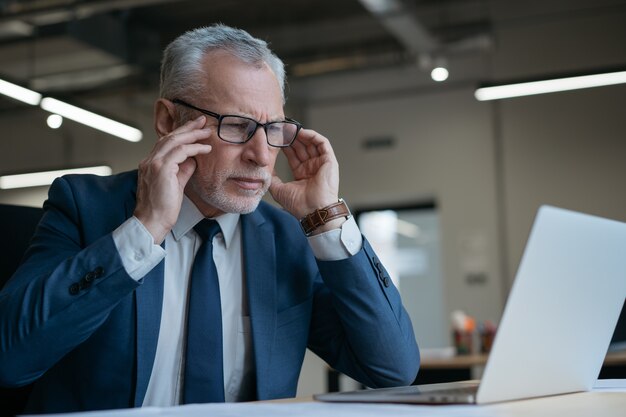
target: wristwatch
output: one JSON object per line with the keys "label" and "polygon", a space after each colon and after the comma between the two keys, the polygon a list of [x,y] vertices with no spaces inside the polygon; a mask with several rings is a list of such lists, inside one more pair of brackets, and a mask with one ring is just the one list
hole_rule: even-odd
{"label": "wristwatch", "polygon": [[309,236],[319,227],[335,219],[342,217],[348,218],[351,215],[346,203],[343,199],[339,199],[339,201],[323,208],[314,211],[308,214],[300,220],[300,223],[305,235]]}

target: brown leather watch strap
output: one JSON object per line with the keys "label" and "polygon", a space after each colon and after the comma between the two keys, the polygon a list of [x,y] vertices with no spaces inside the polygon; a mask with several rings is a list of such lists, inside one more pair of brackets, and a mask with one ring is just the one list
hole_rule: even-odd
{"label": "brown leather watch strap", "polygon": [[308,236],[319,227],[335,219],[342,217],[350,217],[350,212],[346,204],[342,198],[338,202],[317,210],[300,219],[300,223],[305,234]]}

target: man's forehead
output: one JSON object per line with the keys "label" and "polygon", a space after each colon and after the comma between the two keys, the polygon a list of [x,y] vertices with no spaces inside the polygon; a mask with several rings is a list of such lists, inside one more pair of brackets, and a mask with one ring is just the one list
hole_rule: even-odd
{"label": "man's forehead", "polygon": [[269,66],[265,63],[261,65],[255,65],[244,62],[231,54],[223,51],[216,51],[206,55],[203,61],[204,76],[197,93],[202,97],[203,105],[210,106],[219,106],[223,111],[225,106],[230,111],[237,111],[243,115],[253,115],[259,111],[258,106],[262,107],[264,112],[270,113],[270,117],[281,117],[283,108],[282,93],[277,78]]}
{"label": "man's forehead", "polygon": [[256,71],[267,71],[272,74],[278,83],[276,76],[268,63],[264,61],[252,62],[246,62],[232,53],[226,50],[216,50],[205,53],[202,62],[205,71],[216,72],[212,70],[227,68],[236,68],[245,71],[255,72]]}

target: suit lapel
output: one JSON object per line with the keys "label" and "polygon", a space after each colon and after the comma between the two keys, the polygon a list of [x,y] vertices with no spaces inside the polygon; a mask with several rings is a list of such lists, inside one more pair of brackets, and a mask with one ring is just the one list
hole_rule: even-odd
{"label": "suit lapel", "polygon": [[[136,322],[136,380],[134,398],[134,406],[138,408],[142,405],[150,378],[157,347],[163,298],[164,272],[164,261],[162,261],[142,279],[142,284],[135,290]],[[135,190],[133,190],[132,197],[126,201],[126,217],[130,218],[133,214],[136,202]]]}
{"label": "suit lapel", "polygon": [[243,259],[251,323],[254,354],[257,378],[257,397],[261,399],[266,398],[270,388],[267,384],[271,384],[271,374],[270,359],[276,326],[276,261],[274,231],[270,223],[266,223],[264,217],[257,211],[241,217],[242,225]]}

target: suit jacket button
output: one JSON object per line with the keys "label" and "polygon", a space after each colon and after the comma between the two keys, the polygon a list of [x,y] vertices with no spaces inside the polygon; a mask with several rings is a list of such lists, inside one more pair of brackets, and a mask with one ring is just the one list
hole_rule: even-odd
{"label": "suit jacket button", "polygon": [[69,287],[69,291],[71,295],[76,295],[79,293],[80,289],[80,285],[78,283],[74,283]]}
{"label": "suit jacket button", "polygon": [[92,272],[95,274],[95,278],[99,278],[104,275],[104,269],[100,266],[99,266]]}
{"label": "suit jacket button", "polygon": [[390,284],[389,279],[387,276],[384,276],[382,279],[383,283],[385,287],[389,287]]}
{"label": "suit jacket button", "polygon": [[90,283],[95,279],[96,275],[94,272],[90,272],[86,274],[83,279],[84,279],[85,282]]}
{"label": "suit jacket button", "polygon": [[377,258],[374,258],[374,264],[376,268],[379,272],[380,273],[384,272],[382,271],[384,270],[382,265]]}

